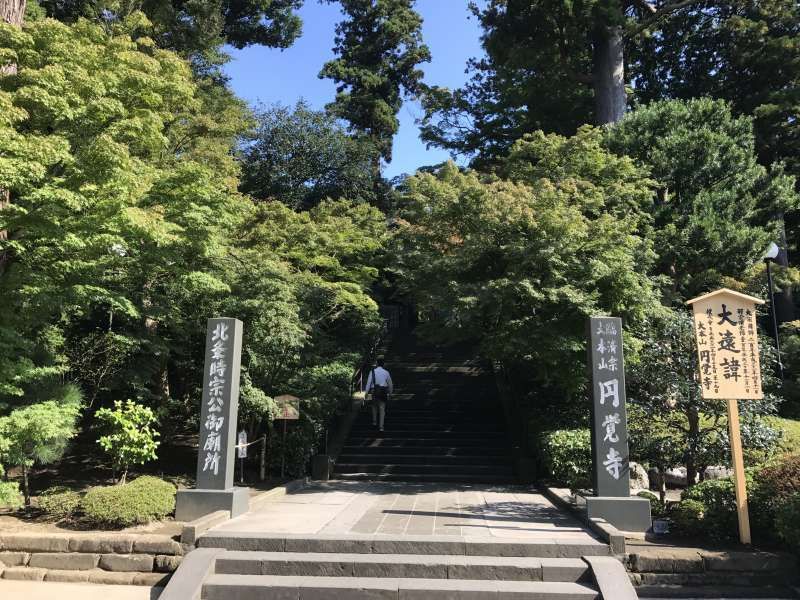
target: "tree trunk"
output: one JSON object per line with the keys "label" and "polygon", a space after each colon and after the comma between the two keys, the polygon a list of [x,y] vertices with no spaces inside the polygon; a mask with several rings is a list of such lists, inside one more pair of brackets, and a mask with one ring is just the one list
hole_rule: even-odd
{"label": "tree trunk", "polygon": [[119,485],[123,485],[125,484],[127,479],[128,467],[126,466],[124,467],[123,468],[122,473],[119,481],[118,482]]}
{"label": "tree trunk", "polygon": [[24,464],[22,465],[23,481],[23,487],[24,503],[26,507],[30,507],[31,503],[30,498],[29,479],[28,474],[28,467]]}
{"label": "tree trunk", "polygon": [[696,408],[690,408],[687,413],[689,432],[688,438],[689,440],[689,447],[687,450],[686,462],[687,480],[687,487],[691,487],[695,484],[697,477],[697,458],[695,454],[696,443],[700,432],[700,423],[699,414]]}
{"label": "tree trunk", "polygon": [[[23,23],[27,0],[0,0],[0,22],[21,26]],[[6,65],[0,65],[0,77],[8,75],[14,75],[17,71],[17,66],[14,62]],[[10,191],[0,188],[0,212],[10,204]],[[5,252],[0,252],[0,275],[4,272],[8,258]],[[7,240],[7,231],[0,229],[0,242]]]}
{"label": "tree trunk", "polygon": [[27,0],[0,0],[0,21],[14,25],[22,26]]}
{"label": "tree trunk", "polygon": [[[791,286],[786,285],[781,292],[777,293],[773,299],[775,310],[776,319],[779,324],[795,320],[795,311],[792,290]],[[778,244],[781,249],[775,261],[783,267],[788,268],[789,264],[785,228],[785,217],[782,211],[777,214],[777,220],[780,225],[780,237]]]}
{"label": "tree trunk", "polygon": [[593,53],[594,69],[594,89],[596,109],[596,120],[598,125],[604,125],[618,122],[624,117],[627,101],[624,74],[624,45],[622,27],[600,25],[595,32]]}

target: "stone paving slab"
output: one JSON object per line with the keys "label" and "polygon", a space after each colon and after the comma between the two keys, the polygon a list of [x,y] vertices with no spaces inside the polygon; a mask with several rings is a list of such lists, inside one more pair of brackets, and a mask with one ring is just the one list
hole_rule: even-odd
{"label": "stone paving slab", "polygon": [[114,585],[21,581],[10,581],[0,580],[0,598],[5,600],[157,600],[163,588],[151,588],[140,586]]}
{"label": "stone paving slab", "polygon": [[543,496],[528,487],[429,483],[412,483],[334,481],[313,483],[212,529],[207,535],[219,535],[231,533],[298,534],[401,536],[457,536],[476,541],[480,539],[513,542],[541,542],[598,543],[596,537],[572,516],[556,507]]}

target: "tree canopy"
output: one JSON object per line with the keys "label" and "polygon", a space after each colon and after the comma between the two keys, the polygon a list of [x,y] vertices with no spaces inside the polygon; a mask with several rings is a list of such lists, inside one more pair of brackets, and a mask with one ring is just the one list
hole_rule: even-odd
{"label": "tree canopy", "polygon": [[[212,1],[176,0],[40,0],[39,3],[49,16],[67,22],[73,22],[82,17],[102,23],[107,26],[127,22],[127,26],[136,25],[142,34],[151,36],[162,48],[174,50],[185,56],[208,57],[216,53],[222,44],[229,44],[237,48],[255,45],[285,48],[291,45],[301,32],[302,22],[295,12],[303,5],[303,0],[216,0]],[[147,22],[135,19],[137,11],[146,16]]]}
{"label": "tree canopy", "polygon": [[301,100],[293,109],[278,105],[257,108],[255,115],[256,123],[254,130],[246,138],[241,145],[242,169],[241,190],[258,200],[275,199],[294,209],[311,208],[326,199],[346,199],[364,202],[374,200],[375,176],[371,165],[375,150],[366,138],[350,136],[337,118],[327,112],[313,110]]}

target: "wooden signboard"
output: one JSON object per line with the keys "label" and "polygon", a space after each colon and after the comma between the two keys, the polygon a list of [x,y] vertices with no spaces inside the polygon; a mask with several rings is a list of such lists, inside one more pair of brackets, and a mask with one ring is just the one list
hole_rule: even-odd
{"label": "wooden signboard", "polygon": [[763,399],[756,320],[756,306],[765,303],[759,299],[727,289],[721,289],[686,302],[693,308],[695,334],[698,356],[698,374],[703,398],[725,400],[727,404],[740,539],[742,543],[749,544],[751,540],[739,420],[738,399]]}
{"label": "wooden signboard", "polygon": [[274,398],[279,410],[277,418],[279,420],[298,420],[300,417],[300,398],[290,395],[282,395]]}

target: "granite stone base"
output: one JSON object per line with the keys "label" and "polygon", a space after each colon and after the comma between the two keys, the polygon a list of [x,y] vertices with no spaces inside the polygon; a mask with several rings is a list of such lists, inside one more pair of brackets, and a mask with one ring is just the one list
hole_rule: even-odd
{"label": "granite stone base", "polygon": [[587,519],[598,518],[604,519],[618,529],[622,531],[639,532],[647,532],[652,525],[649,499],[637,497],[586,497]]}
{"label": "granite stone base", "polygon": [[225,490],[193,489],[178,490],[176,498],[176,511],[175,516],[176,520],[188,522],[220,510],[230,511],[230,518],[234,518],[247,512],[249,508],[250,489],[242,487],[233,487]]}

